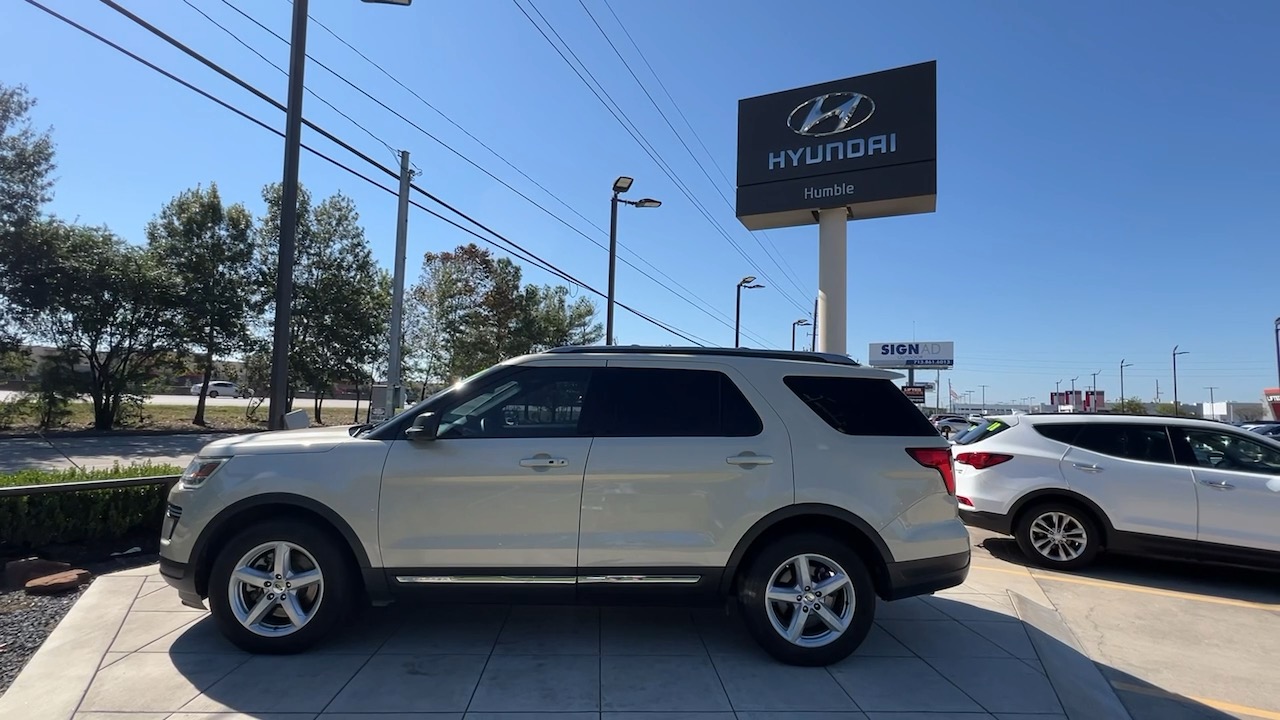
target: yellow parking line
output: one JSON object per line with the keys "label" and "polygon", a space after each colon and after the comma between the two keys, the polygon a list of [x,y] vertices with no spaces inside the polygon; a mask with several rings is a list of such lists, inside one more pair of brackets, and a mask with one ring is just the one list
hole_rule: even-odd
{"label": "yellow parking line", "polygon": [[1258,609],[1270,611],[1280,611],[1280,605],[1202,595],[1193,593],[1144,587],[1116,581],[1109,581],[1045,572],[1031,572],[1024,570],[992,567],[984,565],[973,565],[972,567],[987,571],[1018,575],[1058,582],[1113,589],[1137,593],[1251,609]]}
{"label": "yellow parking line", "polygon": [[1157,697],[1175,700],[1190,700],[1223,712],[1242,714],[1258,718],[1262,720],[1280,720],[1280,712],[1240,705],[1224,701],[1188,695],[1180,695],[1156,688],[1150,688],[1117,681],[1112,681],[1111,686],[1118,690],[1127,691]]}

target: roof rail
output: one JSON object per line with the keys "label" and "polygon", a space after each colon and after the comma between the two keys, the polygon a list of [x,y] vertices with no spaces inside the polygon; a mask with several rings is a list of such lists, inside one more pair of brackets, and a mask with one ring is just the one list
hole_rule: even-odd
{"label": "roof rail", "polygon": [[742,348],[655,346],[635,346],[567,346],[555,348],[545,351],[549,353],[578,354],[646,354],[745,357],[767,359],[813,362],[859,367],[859,363],[847,356],[833,353],[801,351],[773,350]]}

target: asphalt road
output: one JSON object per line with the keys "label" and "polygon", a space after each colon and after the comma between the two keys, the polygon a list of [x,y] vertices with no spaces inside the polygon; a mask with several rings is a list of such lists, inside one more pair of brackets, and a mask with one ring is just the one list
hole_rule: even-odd
{"label": "asphalt road", "polygon": [[[198,396],[187,394],[185,395],[155,395],[148,398],[149,403],[158,405],[179,406],[195,406],[198,401]],[[243,407],[248,405],[249,399],[243,398],[218,397],[206,399],[210,406]],[[324,408],[354,408],[357,401],[350,399],[325,398],[324,403]],[[0,390],[0,402],[4,402],[21,394],[16,392]],[[310,408],[312,401],[306,398],[295,399],[294,408]],[[361,400],[361,407],[367,405],[368,400]],[[88,402],[87,397],[83,401]]]}
{"label": "asphalt road", "polygon": [[110,467],[116,463],[124,464],[147,461],[185,466],[204,444],[228,435],[222,434],[199,434],[146,436],[73,437],[52,437],[47,441],[39,439],[0,439],[0,472],[10,472],[22,469],[62,469],[76,466],[87,467]]}
{"label": "asphalt road", "polygon": [[[1094,566],[1071,574],[1032,569],[1031,573],[1086,651],[1098,663],[1135,720],[1225,719],[1280,720],[1280,677],[1275,674],[1280,645],[1280,573],[1147,559],[1102,555]],[[1015,567],[1026,563],[1013,540],[971,528],[975,554],[996,558]]]}

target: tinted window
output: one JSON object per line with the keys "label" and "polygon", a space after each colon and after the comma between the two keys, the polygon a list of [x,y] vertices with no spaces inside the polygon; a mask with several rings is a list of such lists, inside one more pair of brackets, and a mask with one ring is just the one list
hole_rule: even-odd
{"label": "tinted window", "polygon": [[1074,444],[1081,425],[1077,424],[1053,423],[1046,423],[1033,425],[1034,429],[1043,436],[1050,439],[1067,444]]}
{"label": "tinted window", "polygon": [[1084,449],[1099,453],[1133,460],[1171,464],[1174,462],[1172,449],[1164,426],[1129,424],[1087,423],[1082,425],[1073,444]]}
{"label": "tinted window", "polygon": [[593,370],[586,368],[531,368],[517,373],[497,382],[477,387],[462,395],[442,411],[439,437],[443,439],[482,437],[572,437],[588,434],[581,429],[582,410]]}
{"label": "tinted window", "polygon": [[598,436],[627,437],[744,437],[758,435],[764,429],[761,420],[748,401],[729,377],[719,371],[651,368],[609,368],[600,373],[606,388]]}
{"label": "tinted window", "polygon": [[886,379],[806,376],[791,376],[784,379],[786,386],[833,429],[848,435],[887,436],[936,436],[938,432],[929,421],[895,384]]}
{"label": "tinted window", "polygon": [[983,421],[966,431],[954,441],[959,445],[969,445],[991,437],[1011,427],[1007,422],[997,419],[989,419]]}
{"label": "tinted window", "polygon": [[1178,437],[1184,437],[1189,444],[1195,460],[1195,464],[1201,467],[1276,475],[1280,475],[1280,451],[1262,442],[1258,442],[1233,434],[1210,431],[1175,428],[1171,429]]}

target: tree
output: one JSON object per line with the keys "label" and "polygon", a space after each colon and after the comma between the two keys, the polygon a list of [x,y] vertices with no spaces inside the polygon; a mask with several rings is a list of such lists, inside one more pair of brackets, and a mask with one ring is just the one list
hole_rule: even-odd
{"label": "tree", "polygon": [[49,131],[36,131],[28,115],[36,103],[25,86],[6,86],[0,82],[0,235],[16,232],[37,220],[42,206],[50,199],[53,183],[51,175],[55,167],[53,142]]}
{"label": "tree", "polygon": [[[364,368],[386,351],[387,326],[390,312],[391,278],[376,264],[366,239],[353,200],[337,193],[313,207],[307,192],[300,189],[290,348],[290,405],[296,389],[305,387],[315,392],[314,413],[316,422],[320,424],[323,400],[337,382],[362,378]],[[258,227],[262,271],[274,272],[278,247],[280,188],[276,183],[263,189],[268,211]],[[274,276],[262,286],[274,287]]]}
{"label": "tree", "polygon": [[[176,288],[182,340],[202,352],[203,387],[207,387],[213,375],[215,357],[246,349],[252,305],[257,291],[252,240],[254,222],[251,214],[240,203],[224,208],[216,184],[211,184],[207,190],[199,188],[184,191],[172,199],[148,225],[146,231],[150,248],[159,266]],[[197,425],[205,425],[206,394],[201,393],[192,422]]]}
{"label": "tree", "polygon": [[85,391],[92,397],[95,429],[111,429],[119,416],[123,395],[137,394],[152,372],[174,358],[176,317],[173,288],[145,249],[130,245],[107,229],[69,224],[50,218],[31,225],[26,232],[13,237],[0,258],[0,274],[7,280],[4,288],[9,302],[19,310],[24,330],[60,349],[70,366],[83,362],[89,368]]}
{"label": "tree", "polygon": [[1123,414],[1134,414],[1145,415],[1148,411],[1145,403],[1137,397],[1131,398],[1124,398],[1118,401],[1113,407],[1113,412]]}

